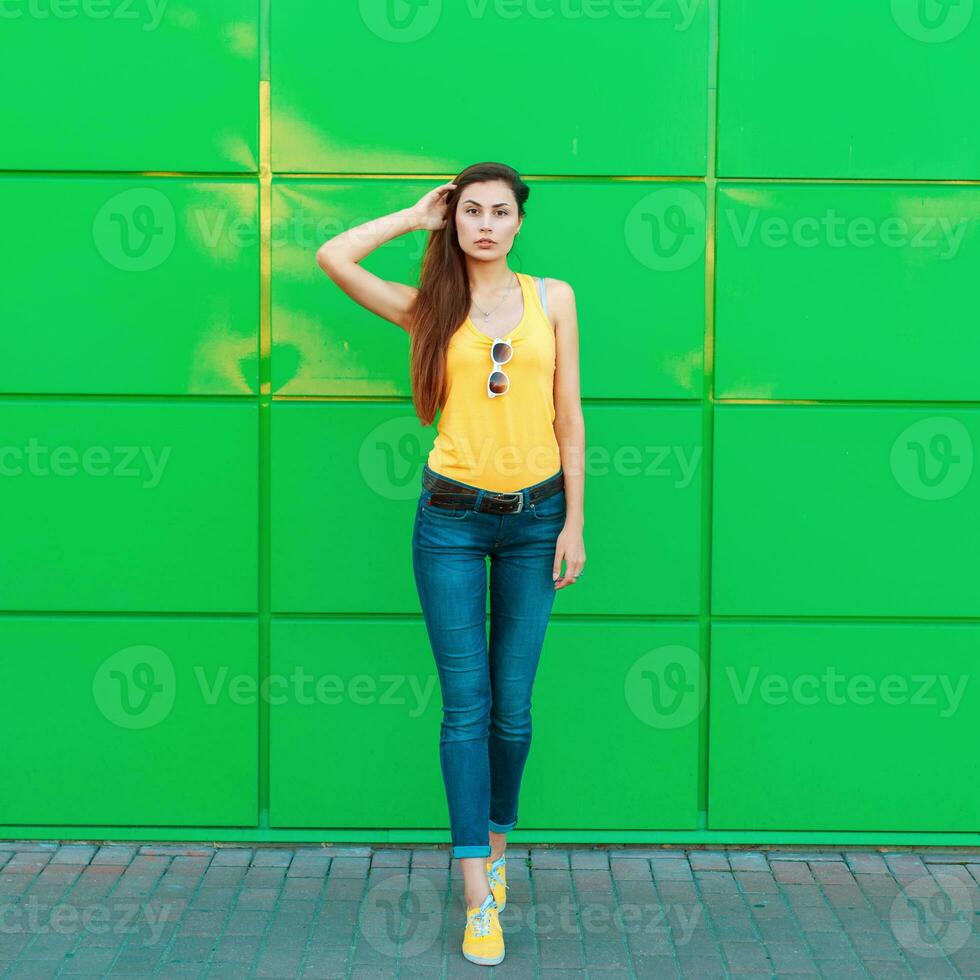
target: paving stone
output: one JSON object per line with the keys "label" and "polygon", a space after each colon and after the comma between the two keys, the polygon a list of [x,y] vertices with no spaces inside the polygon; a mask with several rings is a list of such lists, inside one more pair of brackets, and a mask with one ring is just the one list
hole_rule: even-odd
{"label": "paving stone", "polygon": [[811,954],[810,950],[805,943],[791,942],[770,942],[764,947],[772,964],[773,971],[780,977],[792,975],[807,976],[819,975],[816,963]]}
{"label": "paving stone", "polygon": [[344,877],[353,878],[366,878],[370,869],[370,857],[336,857],[332,859],[329,875],[331,879]]}
{"label": "paving stone", "polygon": [[692,870],[711,871],[729,871],[730,867],[727,855],[720,851],[706,851],[692,850],[689,855],[689,863]]}
{"label": "paving stone", "polygon": [[570,854],[570,865],[572,869],[593,870],[603,870],[609,868],[609,857],[607,852],[603,851],[588,852],[584,851],[572,851]]}
{"label": "paving stone", "polygon": [[531,854],[532,870],[556,870],[569,868],[569,855],[567,850],[556,850],[541,848],[531,848]]}
{"label": "paving stone", "polygon": [[309,878],[313,879],[326,877],[331,864],[331,858],[318,853],[314,855],[299,854],[295,855],[287,871],[287,876],[293,878]]}
{"label": "paving stone", "polygon": [[50,857],[50,865],[85,865],[89,864],[97,849],[94,845],[63,845]]}
{"label": "paving stone", "polygon": [[885,853],[883,857],[893,874],[898,875],[922,876],[928,873],[923,861],[917,854],[903,853]]}
{"label": "paving stone", "polygon": [[764,872],[744,871],[734,871],[733,877],[737,887],[746,893],[752,894],[763,893],[773,894],[778,892],[778,885],[773,875],[768,870]]}
{"label": "paving stone", "polygon": [[813,877],[823,885],[846,884],[856,885],[852,874],[846,862],[821,862],[807,862]]}
{"label": "paving stone", "polygon": [[215,856],[212,862],[213,866],[247,866],[251,863],[252,855],[252,849],[225,847],[216,850]]}
{"label": "paving stone", "polygon": [[293,858],[293,852],[291,849],[279,848],[263,848],[255,851],[252,858],[251,867],[258,867],[288,868]]}
{"label": "paving stone", "polygon": [[405,848],[382,848],[373,850],[371,861],[372,868],[389,867],[408,868],[411,862],[412,850]]}
{"label": "paving stone", "polygon": [[328,845],[317,849],[332,857],[363,857],[370,858],[374,850],[370,847],[363,847],[332,845]]}
{"label": "paving stone", "polygon": [[[411,864],[412,868],[445,868],[449,867],[450,861],[450,852],[444,849],[415,849],[412,853],[412,859]],[[453,861],[454,865],[458,866],[459,861]]]}
{"label": "paving stone", "polygon": [[736,871],[769,873],[769,865],[765,854],[759,851],[733,851],[728,853],[728,860],[731,868]]}
{"label": "paving stone", "polygon": [[774,860],[785,861],[802,861],[806,862],[823,860],[830,861],[843,861],[843,853],[838,850],[787,851],[771,850],[767,852],[771,864]]}
{"label": "paving stone", "polygon": [[211,858],[215,852],[215,848],[188,844],[146,844],[138,847],[138,853],[160,856],[183,856]]}
{"label": "paving stone", "polygon": [[975,848],[955,849],[928,849],[918,854],[925,864],[939,863],[980,864],[980,847]]}
{"label": "paving stone", "polygon": [[92,865],[127,866],[137,851],[136,846],[112,845],[102,845],[95,853],[90,863]]}
{"label": "paving stone", "polygon": [[848,852],[845,857],[848,865],[854,873],[869,874],[889,874],[889,869],[881,854],[866,852]]}
{"label": "paving stone", "polygon": [[687,860],[651,858],[650,864],[655,880],[688,880],[693,881],[693,874]]}
{"label": "paving stone", "polygon": [[814,881],[811,871],[806,861],[784,860],[776,860],[770,859],[770,867],[777,882],[784,883],[809,883]]}

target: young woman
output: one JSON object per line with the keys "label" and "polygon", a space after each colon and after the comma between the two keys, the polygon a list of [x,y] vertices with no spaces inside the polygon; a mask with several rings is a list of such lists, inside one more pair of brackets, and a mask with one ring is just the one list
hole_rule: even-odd
{"label": "young woman", "polygon": [[[441,684],[443,703],[440,758],[451,823],[452,856],[461,861],[466,912],[462,954],[474,963],[495,964],[503,960],[504,948],[498,913],[505,905],[505,834],[516,825],[519,788],[531,740],[531,690],[556,592],[577,581],[584,566],[584,424],[580,401],[577,320],[573,290],[564,280],[536,278],[511,270],[507,259],[523,223],[529,188],[512,167],[485,162],[466,168],[455,180],[432,189],[413,206],[354,227],[322,244],[316,256],[321,269],[352,299],[410,333],[412,399],[422,425],[429,426],[441,408],[437,434],[423,470],[413,532],[413,568],[420,601]],[[430,231],[417,288],[380,278],[358,265],[367,254],[398,235],[423,228]],[[490,638],[486,632],[487,556],[490,560]]]}

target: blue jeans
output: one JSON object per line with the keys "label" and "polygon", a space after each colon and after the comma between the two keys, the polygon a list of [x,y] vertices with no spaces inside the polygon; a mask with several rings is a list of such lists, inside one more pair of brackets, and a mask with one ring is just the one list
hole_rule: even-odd
{"label": "blue jeans", "polygon": [[[564,489],[535,505],[529,505],[526,492],[540,483],[523,488],[525,506],[517,513],[493,514],[470,509],[454,510],[428,505],[433,491],[422,488],[417,506],[412,541],[414,577],[440,681],[443,705],[440,735],[440,761],[450,817],[452,852],[454,858],[489,856],[489,830],[503,834],[515,826],[520,785],[531,742],[531,690],[555,596],[552,574],[557,538],[564,525],[566,506]],[[487,556],[490,560],[490,637],[487,641]],[[457,485],[480,488],[451,479]]]}

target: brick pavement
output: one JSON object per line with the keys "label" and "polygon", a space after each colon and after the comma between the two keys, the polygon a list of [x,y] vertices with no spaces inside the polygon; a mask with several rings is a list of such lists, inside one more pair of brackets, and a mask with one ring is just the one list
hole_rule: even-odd
{"label": "brick pavement", "polygon": [[831,978],[980,977],[980,850],[768,850],[637,847],[508,847],[508,905],[501,917],[507,950],[503,964],[490,969],[465,962],[459,950],[464,920],[459,862],[450,863],[447,846],[418,847],[114,845],[0,841],[0,978],[95,977],[343,978],[390,977],[624,977],[817,976]]}

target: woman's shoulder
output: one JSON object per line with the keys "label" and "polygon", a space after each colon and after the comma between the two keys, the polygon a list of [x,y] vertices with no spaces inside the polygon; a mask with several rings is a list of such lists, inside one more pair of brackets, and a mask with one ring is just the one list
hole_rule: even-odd
{"label": "woman's shoulder", "polygon": [[532,276],[533,280],[537,283],[540,280],[545,290],[547,298],[551,301],[552,297],[559,301],[566,300],[575,296],[571,286],[567,281],[553,277],[539,276]]}

